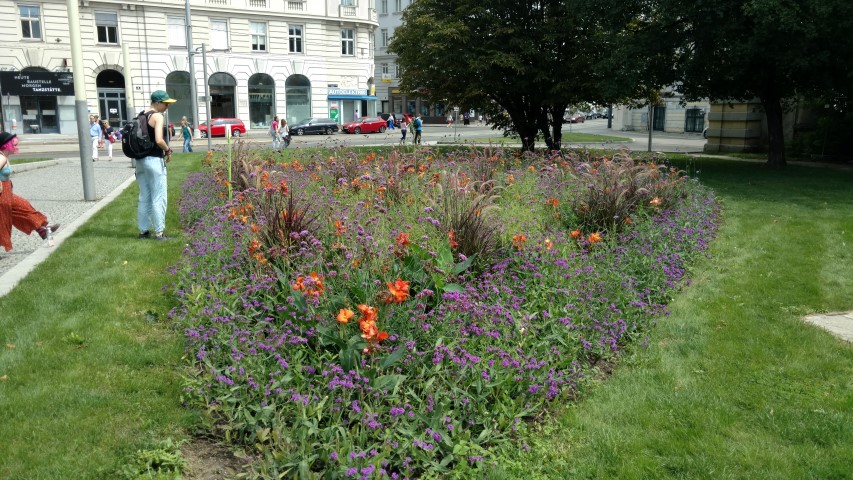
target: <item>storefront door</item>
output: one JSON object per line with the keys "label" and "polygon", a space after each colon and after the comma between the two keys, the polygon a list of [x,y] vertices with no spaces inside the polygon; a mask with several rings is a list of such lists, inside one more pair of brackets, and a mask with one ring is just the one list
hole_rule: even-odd
{"label": "storefront door", "polygon": [[58,133],[57,101],[56,97],[38,96],[20,96],[22,120],[22,131],[29,133]]}
{"label": "storefront door", "polygon": [[111,126],[116,127],[121,127],[127,120],[125,93],[124,89],[102,89],[98,89],[99,101],[100,118],[108,120]]}

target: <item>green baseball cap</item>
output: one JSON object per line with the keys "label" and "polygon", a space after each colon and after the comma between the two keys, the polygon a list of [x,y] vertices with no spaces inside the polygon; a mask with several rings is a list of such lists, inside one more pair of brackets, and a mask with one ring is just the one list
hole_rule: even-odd
{"label": "green baseball cap", "polygon": [[167,92],[162,90],[157,90],[152,93],[150,98],[152,103],[160,102],[169,104],[177,102],[177,100],[170,98]]}

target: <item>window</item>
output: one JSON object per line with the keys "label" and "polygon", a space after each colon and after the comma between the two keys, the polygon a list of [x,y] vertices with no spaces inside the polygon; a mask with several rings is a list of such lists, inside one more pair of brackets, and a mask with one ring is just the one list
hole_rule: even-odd
{"label": "window", "polygon": [[345,6],[355,6],[355,0],[340,0],[340,5]]}
{"label": "window", "polygon": [[226,19],[211,19],[211,48],[214,50],[228,50],[229,48],[228,23]]}
{"label": "window", "polygon": [[40,40],[42,37],[40,23],[40,6],[20,5],[19,9],[22,31],[22,38],[27,39]]}
{"label": "window", "polygon": [[403,8],[402,7],[402,0],[395,0],[395,12],[401,12]]}
{"label": "window", "polygon": [[383,47],[387,47],[389,38],[387,29],[381,29],[381,46]]}
{"label": "window", "polygon": [[181,16],[167,16],[168,32],[168,45],[171,47],[186,47],[186,30],[185,17]]}
{"label": "window", "polygon": [[303,53],[303,25],[289,25],[289,49],[290,53]]}
{"label": "window", "polygon": [[97,32],[97,42],[103,44],[118,44],[118,36],[117,32],[118,28],[118,22],[117,13],[113,12],[95,12],[95,16]]}
{"label": "window", "polygon": [[400,78],[401,70],[401,69],[398,62],[395,62],[395,68],[394,66],[395,72],[395,78]]}
{"label": "window", "polygon": [[388,63],[382,63],[381,66],[381,73],[384,75],[382,76],[387,76],[389,72],[389,67]]}
{"label": "window", "polygon": [[267,51],[267,24],[262,22],[250,22],[249,24],[252,47],[252,51]]}
{"label": "window", "polygon": [[380,0],[380,13],[383,14],[387,14],[388,12],[388,0]]}
{"label": "window", "polygon": [[351,29],[345,29],[341,31],[341,39],[342,55],[346,55],[350,56],[354,55],[354,31]]}
{"label": "window", "polygon": [[373,35],[368,35],[368,53],[370,58],[373,58],[374,54],[375,46],[375,40]]}

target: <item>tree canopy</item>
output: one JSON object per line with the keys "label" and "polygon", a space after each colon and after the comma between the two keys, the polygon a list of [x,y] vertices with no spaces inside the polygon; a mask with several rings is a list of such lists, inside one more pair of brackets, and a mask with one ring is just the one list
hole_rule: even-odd
{"label": "tree canopy", "polygon": [[585,101],[605,101],[605,95],[599,87],[594,70],[606,53],[600,22],[600,2],[581,0],[543,0],[539,1],[417,0],[404,13],[404,24],[396,30],[388,50],[397,54],[401,70],[401,89],[419,93],[430,100],[447,102],[465,107],[476,105],[492,117],[494,127],[519,134],[525,149],[532,149],[537,135],[541,133],[549,148],[560,148],[563,113],[568,105]]}

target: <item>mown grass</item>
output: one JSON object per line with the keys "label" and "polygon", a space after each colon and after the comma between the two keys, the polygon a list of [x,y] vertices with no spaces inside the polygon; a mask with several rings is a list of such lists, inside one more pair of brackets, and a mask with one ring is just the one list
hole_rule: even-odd
{"label": "mown grass", "polygon": [[31,158],[14,158],[13,161],[13,167],[14,165],[15,164],[22,164],[39,162],[44,161],[53,160],[52,158],[40,157],[35,157]]}
{"label": "mown grass", "polygon": [[853,310],[853,198],[849,194],[852,172],[796,167],[776,172],[755,164],[698,159],[690,166],[719,194],[724,206],[724,223],[709,258],[695,268],[693,283],[672,300],[670,317],[661,318],[646,350],[640,349],[623,358],[615,373],[576,405],[568,406],[551,421],[529,451],[509,454],[495,478],[584,478],[830,479],[853,478],[853,346],[800,321],[808,313]]}
{"label": "mown grass", "polygon": [[[853,198],[849,194],[851,172],[792,166],[780,173],[752,163],[697,159],[683,165],[717,191],[724,205],[724,223],[709,258],[693,268],[693,283],[673,299],[670,316],[660,319],[646,349],[638,349],[621,358],[619,367],[576,403],[556,412],[527,451],[505,452],[492,478],[562,479],[567,478],[853,478],[853,347],[799,320],[810,312],[853,310]],[[134,185],[64,243],[0,303],[0,479],[114,478],[115,469],[134,452],[168,437],[182,437],[196,422],[195,413],[181,409],[179,365],[183,352],[182,333],[173,331],[165,316],[174,301],[160,290],[170,279],[164,268],[178,259],[183,243],[135,241],[136,189]],[[202,155],[177,156],[170,168],[170,205],[178,199],[178,187]],[[176,208],[169,208],[168,231],[177,233]]]}
{"label": "mown grass", "polygon": [[[181,382],[178,368],[183,351],[182,333],[173,331],[166,315],[175,301],[161,289],[170,280],[166,268],[179,258],[183,245],[180,238],[167,242],[136,240],[136,187],[135,183],[70,237],[52,255],[0,301],[0,443],[0,479],[76,479],[117,478],[115,471],[137,449],[150,446],[169,436],[184,436],[187,428],[195,423],[196,415],[180,406]],[[200,163],[201,154],[179,156],[169,165],[169,203],[175,205],[184,177]],[[178,235],[176,208],[168,209],[167,232]]]}

